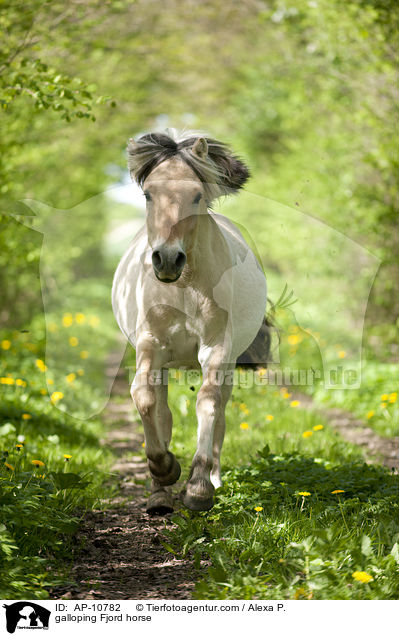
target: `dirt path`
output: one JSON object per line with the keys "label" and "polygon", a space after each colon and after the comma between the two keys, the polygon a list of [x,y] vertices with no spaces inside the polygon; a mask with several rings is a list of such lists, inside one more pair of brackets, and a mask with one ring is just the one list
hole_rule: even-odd
{"label": "dirt path", "polygon": [[378,462],[392,469],[399,470],[399,437],[395,437],[385,438],[380,436],[376,433],[362,421],[358,419],[351,413],[338,408],[325,408],[315,403],[310,396],[305,394],[294,392],[295,398],[301,402],[301,406],[314,409],[326,419],[329,425],[336,429],[343,438],[353,444],[359,445],[363,450],[366,461],[371,462]]}
{"label": "dirt path", "polygon": [[[76,538],[76,552],[73,556],[75,562],[70,573],[70,584],[58,587],[51,592],[51,598],[80,599],[190,599],[197,573],[188,559],[178,560],[162,546],[159,537],[161,531],[170,524],[168,517],[151,517],[145,513],[146,495],[145,481],[148,477],[147,466],[141,454],[143,437],[137,431],[137,423],[133,418],[134,410],[129,392],[127,379],[122,369],[118,374],[113,386],[111,399],[104,414],[110,432],[102,443],[112,447],[118,459],[112,469],[119,481],[117,495],[105,503],[111,506],[104,510],[94,510],[85,514],[84,523]],[[113,369],[109,372],[113,378]]]}

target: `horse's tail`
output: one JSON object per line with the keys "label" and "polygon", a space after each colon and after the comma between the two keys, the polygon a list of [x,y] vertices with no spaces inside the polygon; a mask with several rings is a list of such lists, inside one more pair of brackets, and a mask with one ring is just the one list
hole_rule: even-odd
{"label": "horse's tail", "polygon": [[272,331],[275,327],[273,320],[269,314],[264,318],[260,328],[254,340],[244,352],[237,358],[237,366],[244,368],[266,367],[271,360],[270,355],[271,351]]}

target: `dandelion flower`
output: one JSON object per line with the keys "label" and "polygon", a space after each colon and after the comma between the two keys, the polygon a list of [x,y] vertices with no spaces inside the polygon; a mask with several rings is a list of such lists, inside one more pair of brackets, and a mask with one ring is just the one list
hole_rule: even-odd
{"label": "dandelion flower", "polygon": [[294,400],[290,402],[290,406],[294,408],[298,407],[300,405],[300,401],[296,400]]}
{"label": "dandelion flower", "polygon": [[381,397],[381,402],[386,402],[388,400],[389,396],[388,394],[382,394]]}
{"label": "dandelion flower", "polygon": [[75,319],[78,325],[79,324],[84,324],[86,318],[84,314],[79,312],[75,314]]}
{"label": "dandelion flower", "polygon": [[302,491],[298,492],[298,496],[299,495],[303,497],[311,496],[311,493],[307,491]]}
{"label": "dandelion flower", "polygon": [[22,415],[22,419],[24,420],[28,420],[32,418],[32,415],[28,413],[23,413]]}
{"label": "dandelion flower", "polygon": [[60,400],[64,397],[64,395],[63,393],[59,391],[56,391],[52,393],[51,397],[51,401],[54,403],[58,402]]}
{"label": "dandelion flower", "polygon": [[263,368],[259,368],[261,369],[258,369],[258,375],[261,377],[265,376],[267,373],[267,369]]}
{"label": "dandelion flower", "polygon": [[249,426],[247,422],[243,422],[240,424],[240,428],[244,430],[250,429],[249,428]]}
{"label": "dandelion flower", "polygon": [[84,371],[83,369],[79,369],[78,371],[77,369],[77,373],[79,376],[83,376],[84,375]]}
{"label": "dandelion flower", "polygon": [[355,571],[352,575],[352,576],[355,580],[360,582],[363,583],[368,583],[373,580],[373,577],[366,572],[364,571]]}
{"label": "dandelion flower", "polygon": [[11,341],[7,340],[3,340],[1,343],[1,346],[3,350],[7,350],[10,349],[11,345]]}
{"label": "dandelion flower", "polygon": [[313,432],[309,430],[308,430],[304,432],[303,431],[302,437],[306,439],[307,438],[311,437],[313,434]]}
{"label": "dandelion flower", "polygon": [[288,393],[285,393],[281,396],[285,399],[289,399],[292,395],[293,394],[286,392]]}
{"label": "dandelion flower", "polygon": [[375,412],[374,410],[369,410],[371,411],[368,411],[366,415],[367,419],[370,419],[374,416]]}
{"label": "dandelion flower", "polygon": [[396,392],[392,392],[394,393],[389,394],[389,402],[391,403],[395,403],[397,401],[398,393]]}
{"label": "dandelion flower", "polygon": [[261,506],[258,506],[254,507],[254,510],[257,512],[261,512],[263,509],[263,507]]}
{"label": "dandelion flower", "polygon": [[47,383],[48,385],[52,385],[54,384],[54,380],[52,379],[47,379]]}
{"label": "dandelion flower", "polygon": [[90,326],[94,327],[94,328],[98,326],[100,323],[100,319],[96,316],[92,316],[89,318],[89,322]]}
{"label": "dandelion flower", "polygon": [[77,346],[79,342],[77,337],[73,336],[72,335],[69,339],[69,343],[71,347],[75,347]]}
{"label": "dandelion flower", "polygon": [[41,467],[45,465],[41,460],[32,460],[31,463],[36,467]]}
{"label": "dandelion flower", "polygon": [[83,359],[87,359],[89,356],[89,352],[85,350],[82,350],[80,353],[80,358]]}
{"label": "dandelion flower", "polygon": [[18,378],[15,382],[15,383],[17,386],[26,387],[27,385],[26,381],[22,379]]}
{"label": "dandelion flower", "polygon": [[47,369],[47,367],[43,361],[44,360],[38,359],[37,359],[35,363],[37,368],[42,372],[45,372]]}
{"label": "dandelion flower", "polygon": [[21,452],[19,451],[23,448],[23,444],[16,444],[16,446],[15,446],[18,452]]}
{"label": "dandelion flower", "polygon": [[290,345],[293,346],[299,343],[300,341],[301,340],[299,336],[295,334],[288,336],[287,340]]}
{"label": "dandelion flower", "polygon": [[313,428],[313,431],[318,431],[323,430],[324,426],[320,424],[319,425],[315,425]]}
{"label": "dandelion flower", "polygon": [[15,467],[10,464],[6,462],[4,462],[4,466],[8,469],[6,470],[14,471],[15,469],[13,468]]}
{"label": "dandelion flower", "polygon": [[69,383],[73,383],[76,378],[76,374],[74,373],[69,373],[66,377],[67,382]]}
{"label": "dandelion flower", "polygon": [[13,378],[7,377],[1,377],[0,379],[0,383],[6,385],[14,385],[15,381]]}
{"label": "dandelion flower", "polygon": [[40,393],[41,395],[45,395],[47,394],[47,390],[43,388],[41,390],[40,388]]}
{"label": "dandelion flower", "polygon": [[272,421],[274,420],[274,416],[270,414],[267,414],[266,416],[266,420],[268,421]]}
{"label": "dandelion flower", "polygon": [[341,351],[338,351],[338,357],[341,359],[345,358],[347,356],[347,352],[343,350],[339,350]]}
{"label": "dandelion flower", "polygon": [[73,318],[72,314],[68,313],[66,315],[65,313],[62,319],[62,323],[64,327],[70,327],[73,323]]}
{"label": "dandelion flower", "polygon": [[386,402],[382,402],[380,406],[382,407],[380,408],[386,408],[387,404]]}
{"label": "dandelion flower", "polygon": [[70,461],[68,460],[72,458],[72,455],[66,454],[63,455],[66,461]]}
{"label": "dandelion flower", "polygon": [[330,492],[332,493],[330,494],[340,494],[345,492],[344,490],[338,489]]}
{"label": "dandelion flower", "polygon": [[142,445],[143,448],[145,448],[145,442],[143,442]]}

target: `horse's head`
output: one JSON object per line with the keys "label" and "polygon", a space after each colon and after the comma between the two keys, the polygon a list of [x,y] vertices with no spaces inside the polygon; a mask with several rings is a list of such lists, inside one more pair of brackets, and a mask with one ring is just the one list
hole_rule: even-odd
{"label": "horse's head", "polygon": [[132,177],[143,189],[147,202],[147,231],[149,243],[152,250],[152,261],[155,274],[159,281],[170,283],[178,280],[196,244],[197,227],[199,215],[207,213],[208,206],[212,200],[221,195],[233,193],[240,189],[249,176],[248,168],[224,145],[212,139],[191,134],[179,140],[165,134],[147,134],[135,141],[131,139],[128,146],[129,168]]}

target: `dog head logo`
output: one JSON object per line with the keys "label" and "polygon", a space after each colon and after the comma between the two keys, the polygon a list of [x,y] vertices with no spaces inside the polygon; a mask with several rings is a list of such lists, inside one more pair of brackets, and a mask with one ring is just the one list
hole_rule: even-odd
{"label": "dog head logo", "polygon": [[49,619],[51,612],[47,609],[35,603],[31,602],[20,601],[8,605],[4,604],[3,606],[6,611],[6,625],[8,633],[13,634],[17,628],[20,629],[48,629]]}

